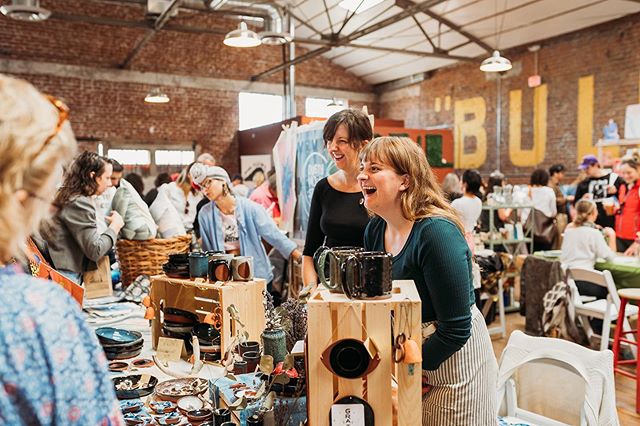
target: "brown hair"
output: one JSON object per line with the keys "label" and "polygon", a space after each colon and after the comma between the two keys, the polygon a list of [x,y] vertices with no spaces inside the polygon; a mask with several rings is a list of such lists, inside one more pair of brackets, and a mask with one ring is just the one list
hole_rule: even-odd
{"label": "brown hair", "polygon": [[393,168],[398,175],[407,175],[409,180],[408,188],[401,193],[401,207],[403,216],[408,220],[414,221],[430,217],[442,217],[452,221],[464,234],[464,228],[456,213],[446,200],[433,172],[427,161],[425,153],[410,139],[406,137],[384,136],[374,139],[364,147],[360,155],[360,161],[378,161]]}
{"label": "brown hair", "polygon": [[[60,119],[60,111],[28,82],[0,74],[0,156],[2,163],[0,170],[0,260],[5,261],[12,257],[21,257],[21,250],[28,236],[36,231],[40,222],[48,216],[49,209],[45,202],[52,198],[53,192],[49,188],[55,175],[61,172],[62,167],[75,153],[76,141],[69,123],[65,121],[56,133],[57,124]],[[21,201],[15,196],[20,189],[30,194],[26,200]]]}
{"label": "brown hair", "polygon": [[91,196],[95,194],[98,188],[98,184],[96,179],[104,173],[106,164],[110,164],[107,158],[101,156],[94,152],[86,151],[80,154],[73,162],[65,174],[63,183],[57,193],[54,201],[54,205],[61,209],[73,198],[79,196]]}
{"label": "brown hair", "polygon": [[364,141],[370,141],[373,137],[373,132],[371,123],[367,115],[361,111],[353,109],[345,109],[334,114],[328,119],[323,128],[323,139],[326,144],[334,138],[338,128],[343,123],[347,129],[349,134],[349,143],[355,150],[361,150]]}
{"label": "brown hair", "polygon": [[572,223],[576,226],[581,226],[588,221],[590,216],[596,208],[596,204],[591,200],[586,199],[582,199],[577,202],[575,206],[576,210],[576,215]]}

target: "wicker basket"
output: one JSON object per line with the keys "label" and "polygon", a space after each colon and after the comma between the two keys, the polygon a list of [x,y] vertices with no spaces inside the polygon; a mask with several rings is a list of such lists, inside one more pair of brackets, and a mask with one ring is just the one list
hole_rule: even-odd
{"label": "wicker basket", "polygon": [[143,274],[152,275],[163,274],[162,265],[168,261],[169,254],[180,253],[187,253],[190,247],[191,239],[191,235],[186,235],[167,239],[155,239],[140,241],[119,239],[116,243],[116,247],[117,255],[120,266],[122,283],[125,287],[135,280],[138,276]]}

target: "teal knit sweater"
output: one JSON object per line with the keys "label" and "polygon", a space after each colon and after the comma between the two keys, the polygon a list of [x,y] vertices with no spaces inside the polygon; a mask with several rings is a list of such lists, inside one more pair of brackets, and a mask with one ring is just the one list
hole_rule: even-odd
{"label": "teal knit sweater", "polygon": [[[466,343],[471,334],[471,313],[470,308],[475,302],[472,277],[471,254],[463,234],[451,221],[440,217],[432,217],[415,222],[405,245],[399,254],[393,258],[393,280],[410,279],[414,281],[422,302],[422,322],[437,321],[437,331],[423,344],[423,369],[434,370]],[[366,250],[386,251],[384,245],[384,234],[387,222],[376,216],[370,222],[365,231],[365,246]]]}

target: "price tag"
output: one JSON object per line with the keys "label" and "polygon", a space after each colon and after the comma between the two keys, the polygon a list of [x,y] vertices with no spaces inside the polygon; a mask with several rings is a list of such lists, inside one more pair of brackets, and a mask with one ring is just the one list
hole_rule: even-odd
{"label": "price tag", "polygon": [[169,338],[160,336],[156,352],[158,358],[165,361],[179,361],[184,352],[186,354],[184,346],[184,341],[180,339]]}
{"label": "price tag", "polygon": [[365,426],[365,421],[364,406],[360,404],[336,404],[331,406],[331,426]]}

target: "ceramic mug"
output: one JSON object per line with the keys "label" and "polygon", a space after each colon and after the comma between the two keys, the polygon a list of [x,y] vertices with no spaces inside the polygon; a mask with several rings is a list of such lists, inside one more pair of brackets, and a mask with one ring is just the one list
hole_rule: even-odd
{"label": "ceramic mug", "polygon": [[221,425],[225,423],[225,422],[229,422],[231,418],[231,414],[229,409],[223,408],[218,408],[214,410],[213,414],[215,425]]}
{"label": "ceramic mug", "polygon": [[189,254],[189,274],[190,278],[207,278],[207,263],[208,257],[206,253],[200,252],[193,252]]}
{"label": "ceramic mug", "polygon": [[[313,258],[317,258],[316,267],[318,274],[319,282],[332,291],[342,293],[343,292],[343,284],[346,278],[344,273],[343,264],[348,257],[363,250],[362,248],[349,246],[343,246],[331,248],[323,247],[318,255]],[[326,276],[326,267],[327,257],[329,257],[329,277]]]}
{"label": "ceramic mug", "polygon": [[253,258],[249,256],[235,256],[231,262],[233,279],[236,281],[249,281],[253,279]]}
{"label": "ceramic mug", "polygon": [[238,347],[238,351],[241,356],[246,352],[259,352],[260,350],[260,343],[256,341],[245,341],[247,342],[243,342],[239,343]]}
{"label": "ceramic mug", "polygon": [[260,361],[261,356],[259,352],[255,351],[248,351],[242,354],[242,356],[243,360],[246,361],[247,365],[247,372],[252,374],[255,370]]}
{"label": "ceramic mug", "polygon": [[373,251],[371,252],[360,252],[350,256],[344,261],[344,270],[347,278],[343,284],[344,293],[350,298],[365,299],[389,298],[391,294],[392,286],[392,256],[390,253]]}
{"label": "ceramic mug", "polygon": [[220,281],[226,282],[231,280],[232,276],[231,271],[230,261],[226,259],[214,256],[209,259],[208,264],[208,279],[213,282]]}

